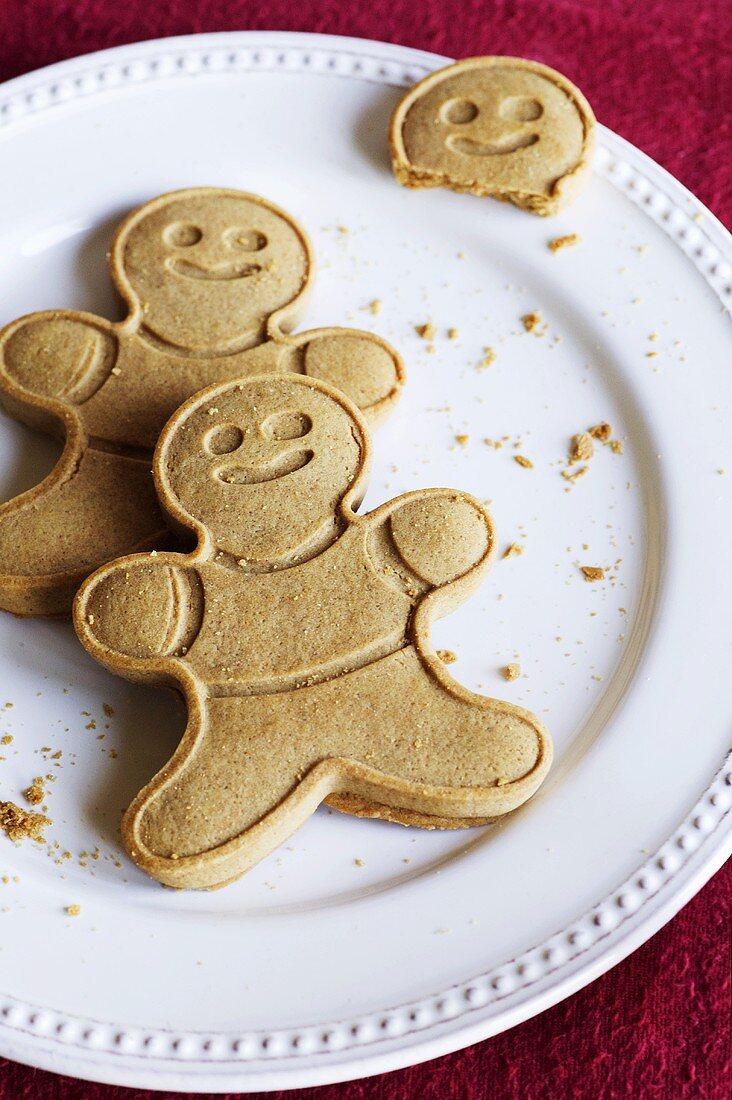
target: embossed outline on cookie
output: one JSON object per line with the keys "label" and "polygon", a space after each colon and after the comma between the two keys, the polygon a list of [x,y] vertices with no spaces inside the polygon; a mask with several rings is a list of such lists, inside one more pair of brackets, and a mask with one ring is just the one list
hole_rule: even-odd
{"label": "embossed outline on cookie", "polygon": [[[211,849],[177,858],[162,856],[146,848],[141,833],[141,819],[146,808],[186,764],[205,735],[204,710],[207,688],[192,669],[173,656],[138,658],[110,652],[89,629],[86,604],[89,594],[108,570],[136,562],[130,554],[97,570],[80,589],[73,606],[74,628],[87,651],[108,670],[139,682],[165,684],[182,690],[188,710],[186,729],[172,757],[133,800],[122,820],[123,842],[134,861],[152,877],[167,885],[211,890],[233,882],[293,834],[323,801],[355,816],[374,817],[431,828],[459,828],[486,823],[520,806],[537,790],[551,765],[553,750],[548,731],[531,712],[512,704],[468,691],[451,677],[429,639],[431,622],[457,605],[477,586],[496,558],[497,543],[491,517],[480,509],[488,531],[487,548],[481,559],[457,578],[427,592],[418,603],[407,631],[407,643],[413,645],[426,669],[448,693],[479,707],[521,717],[534,731],[538,744],[537,761],[529,772],[512,782],[483,788],[442,787],[425,784],[420,789],[426,812],[408,806],[415,797],[414,784],[346,757],[329,757],[314,765],[288,797],[243,833]],[[210,387],[193,396],[176,411],[163,429],[155,452],[153,472],[160,503],[174,528],[196,533],[197,548],[185,558],[190,565],[209,560],[215,551],[207,526],[184,510],[173,494],[165,472],[168,449],[179,425],[196,409],[237,385],[231,381]],[[372,449],[369,431],[358,409],[340,392],[322,382],[299,375],[291,375],[292,382],[319,390],[341,405],[356,422],[362,437],[362,452],[358,468],[338,507],[344,526],[375,526],[405,500],[429,498],[436,490],[419,490],[399,496],[362,517],[354,512],[366,490]],[[161,565],[178,563],[181,556],[158,553],[155,560]],[[343,788],[347,779],[357,785],[360,795],[355,797]],[[466,794],[476,808],[474,816],[465,816]],[[255,384],[272,376],[251,376],[246,383]],[[384,799],[390,794],[395,800],[390,806]]]}
{"label": "embossed outline on cookie", "polygon": [[[414,189],[438,187],[512,203],[527,211],[544,216],[553,214],[573,199],[581,190],[591,169],[592,154],[595,142],[596,121],[591,106],[581,91],[559,72],[541,63],[510,56],[497,55],[464,59],[434,71],[416,83],[397,104],[392,114],[389,126],[389,143],[395,177],[401,185]],[[514,190],[501,192],[478,180],[456,181],[447,173],[415,166],[408,157],[403,137],[403,128],[408,112],[422,95],[447,78],[475,68],[484,69],[491,66],[521,68],[545,77],[567,94],[577,106],[584,127],[584,141],[577,164],[553,183],[549,192],[542,195],[529,191]]]}

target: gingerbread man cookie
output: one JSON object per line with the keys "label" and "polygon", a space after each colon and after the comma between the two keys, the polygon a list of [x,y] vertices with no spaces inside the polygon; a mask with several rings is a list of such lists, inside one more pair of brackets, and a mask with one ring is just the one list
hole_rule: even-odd
{"label": "gingerbread man cookie", "polygon": [[398,104],[390,124],[390,143],[395,176],[400,183],[410,188],[443,187],[507,201],[538,215],[552,215],[572,201],[584,186],[589,174],[595,127],[593,111],[584,96],[565,76],[544,65],[523,59],[499,56],[470,58],[434,72],[414,86]]}
{"label": "gingerbread man cookie", "polygon": [[83,646],[107,668],[132,680],[177,686],[188,705],[188,727],[173,757],[133,801],[123,820],[123,840],[133,860],[158,881],[176,887],[214,888],[238,877],[292,834],[323,801],[348,812],[436,828],[480,824],[517,807],[533,794],[549,769],[552,752],[548,733],[533,715],[515,706],[471,693],[452,679],[429,641],[430,622],[462,602],[481,580],[494,558],[495,538],[490,517],[475,499],[458,490],[438,489],[407,493],[362,516],[354,512],[365,492],[371,447],[364,418],[345,396],[323,382],[295,375],[268,375],[216,385],[186,401],[161,433],[154,460],[155,485],[170,523],[198,539],[194,553],[136,554],[105,565],[82,585],[74,604],[74,624]]}
{"label": "gingerbread man cookie", "polygon": [[65,448],[54,470],[43,482],[0,507],[0,608],[26,616],[67,613],[79,582],[103,562],[135,550],[159,545],[165,530],[150,476],[150,460],[159,433],[171,413],[189,396],[216,381],[265,372],[293,371],[324,379],[347,392],[374,424],[388,412],[404,381],[400,358],[385,342],[370,333],[330,328],[286,336],[299,314],[313,275],[313,257],[306,235],[286,213],[260,197],[233,190],[197,188],[160,196],[132,213],[117,230],[110,256],[112,278],[130,313],[117,325],[90,314],[61,311],[37,313],[12,322],[0,334],[0,400],[9,414],[33,427],[65,438]]}

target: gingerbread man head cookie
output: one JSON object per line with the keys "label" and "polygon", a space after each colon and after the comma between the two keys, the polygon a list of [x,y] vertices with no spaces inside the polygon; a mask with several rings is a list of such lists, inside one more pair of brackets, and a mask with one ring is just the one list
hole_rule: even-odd
{"label": "gingerbread man head cookie", "polygon": [[123,839],[134,862],[159,881],[177,887],[212,888],[233,880],[287,839],[323,801],[345,812],[433,828],[477,825],[520,806],[537,789],[551,764],[551,741],[536,717],[512,705],[469,692],[451,678],[430,642],[430,622],[462,602],[484,576],[495,555],[495,536],[489,515],[475,499],[457,490],[422,490],[397,497],[364,516],[354,511],[365,490],[371,448],[366,425],[353,403],[325,383],[302,377],[268,375],[216,386],[196,395],[174,414],[161,435],[154,461],[156,489],[169,520],[198,536],[193,553],[132,555],[104,566],[84,583],[74,604],[74,624],[83,646],[108,669],[133,680],[174,685],[185,694],[189,716],[187,729],[173,757],[139,794],[123,818]]}
{"label": "gingerbread man head cookie", "polygon": [[307,552],[332,540],[339,531],[339,504],[351,490],[368,454],[368,444],[346,406],[313,386],[273,385],[271,379],[261,378],[219,392],[214,400],[194,406],[182,419],[174,418],[161,437],[155,468],[157,491],[181,529],[196,521],[200,541],[247,568],[266,568],[293,564]]}
{"label": "gingerbread man head cookie", "polygon": [[260,342],[269,321],[284,328],[290,327],[304,301],[314,264],[310,243],[303,231],[289,215],[260,197],[232,190],[198,188],[163,196],[146,204],[123,222],[115,237],[110,257],[113,279],[130,308],[130,317],[155,337],[175,347],[192,352],[226,354]]}
{"label": "gingerbread man head cookie", "polygon": [[415,188],[439,186],[505,200],[539,215],[555,214],[578,194],[589,173],[595,122],[591,108],[582,93],[561,74],[539,63],[511,57],[478,57],[461,61],[431,74],[412,88],[398,105],[391,120],[390,141],[395,174],[401,184]]}
{"label": "gingerbread man head cookie", "polygon": [[168,537],[151,482],[150,461],[160,430],[175,408],[197,391],[219,380],[263,372],[293,372],[323,379],[348,393],[374,424],[387,415],[404,384],[401,360],[389,345],[373,334],[332,327],[289,336],[313,279],[313,254],[305,233],[289,215],[261,197],[229,189],[196,188],[157,197],[130,215],[116,233],[109,258],[114,283],[130,309],[126,320],[115,324],[89,314],[55,311],[33,314],[11,323],[0,334],[0,401],[14,418],[65,439],[64,455],[44,482],[0,507],[0,608],[27,615],[65,613],[81,580],[104,561],[141,548],[155,546]]}

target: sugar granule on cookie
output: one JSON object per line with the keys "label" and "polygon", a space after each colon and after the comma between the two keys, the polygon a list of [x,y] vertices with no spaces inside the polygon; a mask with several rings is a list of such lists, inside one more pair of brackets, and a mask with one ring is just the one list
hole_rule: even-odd
{"label": "sugar granule on cookie", "polygon": [[283,842],[324,802],[339,811],[429,828],[462,828],[487,822],[526,801],[540,785],[551,763],[551,740],[538,718],[521,708],[468,691],[453,679],[429,638],[432,617],[446,614],[469,596],[496,558],[496,539],[490,515],[479,501],[458,489],[426,489],[404,494],[367,513],[355,512],[366,491],[372,444],[362,414],[340,391],[307,377],[284,373],[256,376],[206,389],[178,408],[160,436],[152,467],[161,505],[177,529],[198,536],[193,552],[132,555],[102,567],[82,586],[74,605],[74,625],[85,648],[108,669],[136,681],[180,684],[188,704],[188,725],[176,753],[135,799],[123,818],[122,839],[133,861],[160,882],[177,887],[212,888],[234,880]]}
{"label": "sugar granule on cookie", "polygon": [[567,205],[579,194],[589,177],[595,134],[595,117],[584,95],[567,78],[543,64],[514,57],[486,56],[463,60],[431,73],[407,92],[394,110],[388,134],[393,168],[398,183],[410,188],[441,187],[506,201],[537,215],[551,215]]}

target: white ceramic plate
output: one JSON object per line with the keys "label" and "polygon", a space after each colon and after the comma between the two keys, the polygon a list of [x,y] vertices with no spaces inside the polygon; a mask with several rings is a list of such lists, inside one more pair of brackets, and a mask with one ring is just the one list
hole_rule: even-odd
{"label": "white ceramic plate", "polygon": [[[13,82],[0,91],[1,323],[33,309],[67,306],[117,316],[104,261],[112,227],[129,208],[169,188],[206,183],[253,189],[283,205],[308,227],[322,263],[308,324],[348,324],[377,329],[403,351],[410,375],[404,401],[377,439],[375,472],[366,507],[416,486],[456,485],[490,500],[502,540],[525,544],[525,554],[499,562],[478,595],[435,630],[437,644],[457,651],[456,676],[465,684],[533,708],[550,727],[557,763],[539,796],[499,828],[433,835],[320,811],[287,845],[234,886],[211,894],[166,892],[131,867],[117,840],[120,811],[169,754],[182,728],[183,714],[171,696],[108,677],[81,651],[68,624],[0,618],[0,732],[15,739],[0,750],[0,797],[17,798],[36,774],[51,772],[49,846],[0,844],[0,1041],[0,1053],[35,1065],[96,1080],[191,1091],[269,1089],[359,1077],[436,1056],[508,1028],[566,996],[617,962],[665,923],[721,863],[730,849],[731,586],[728,565],[732,460],[729,316],[732,246],[723,228],[687,191],[636,150],[603,129],[587,195],[555,220],[543,221],[504,205],[443,192],[408,193],[390,178],[385,124],[402,89],[445,59],[376,43],[282,34],[229,34],[146,43],[75,60]],[[55,447],[3,417],[0,421],[0,493],[9,497],[51,468]],[[587,475],[573,487],[560,475],[573,432],[609,420],[624,454],[600,446]],[[543,336],[524,333],[519,317],[538,309],[547,325]],[[583,243],[555,256],[547,239],[574,231]],[[605,583],[587,584],[580,564],[607,566]],[[518,655],[523,676],[507,685],[498,670]],[[433,352],[413,327],[430,320],[438,329]],[[487,344],[497,353],[491,368],[477,369]],[[513,462],[515,440],[535,469]],[[498,451],[482,441],[508,436]]]}

